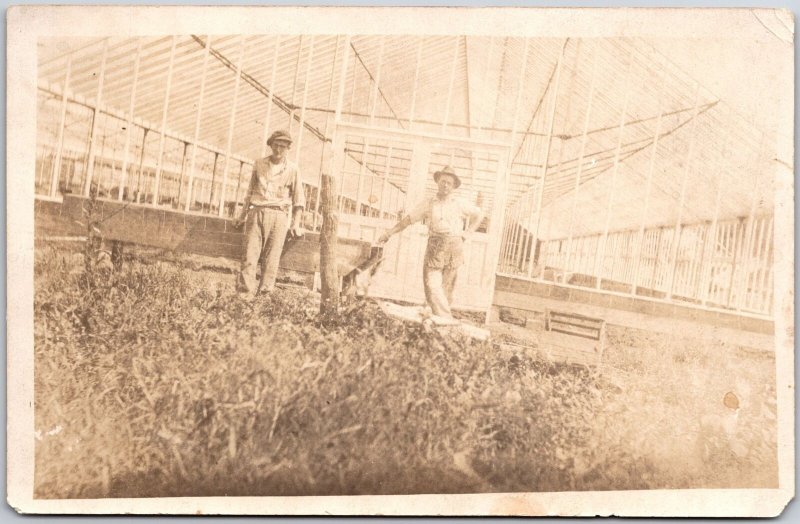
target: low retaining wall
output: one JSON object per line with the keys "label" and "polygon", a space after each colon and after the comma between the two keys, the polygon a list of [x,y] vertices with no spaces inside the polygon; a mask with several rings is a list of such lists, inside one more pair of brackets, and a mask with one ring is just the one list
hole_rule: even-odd
{"label": "low retaining wall", "polygon": [[[96,225],[96,231],[101,238],[180,252],[239,260],[243,250],[243,228],[235,228],[231,219],[189,214],[172,210],[107,200],[97,200],[94,204],[92,220]],[[87,198],[65,194],[62,201],[36,199],[34,209],[35,238],[74,236],[87,236]],[[281,268],[304,273],[313,273],[319,271],[319,235],[310,233],[299,239],[286,241],[281,259]],[[370,255],[370,243],[340,238],[338,253],[340,274],[345,274]]]}
{"label": "low retaining wall", "polygon": [[[598,316],[598,312],[613,316],[618,319],[615,323],[636,327],[643,317],[686,321],[768,335],[774,335],[774,321],[682,305],[639,298],[586,290],[498,275],[496,281],[494,305],[518,309],[541,312],[548,307],[570,304],[570,310]],[[613,314],[616,311],[622,313],[639,314],[635,315]]]}

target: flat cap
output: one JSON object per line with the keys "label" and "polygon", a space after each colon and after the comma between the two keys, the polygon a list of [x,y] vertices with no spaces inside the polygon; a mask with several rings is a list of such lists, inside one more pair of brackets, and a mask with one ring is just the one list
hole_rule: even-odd
{"label": "flat cap", "polygon": [[288,132],[283,130],[279,130],[272,133],[272,134],[267,141],[267,146],[272,146],[273,142],[277,140],[289,142],[287,143],[292,144],[292,139]]}

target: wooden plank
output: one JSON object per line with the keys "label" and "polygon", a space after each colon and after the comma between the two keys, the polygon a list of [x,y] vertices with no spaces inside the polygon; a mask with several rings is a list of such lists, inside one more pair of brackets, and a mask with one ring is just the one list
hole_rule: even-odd
{"label": "wooden plank", "polygon": [[583,338],[595,341],[599,339],[599,331],[590,333],[583,333],[577,329],[573,329],[572,327],[563,329],[558,326],[553,326],[551,325],[548,331],[551,332],[564,334],[569,335],[574,337]]}
{"label": "wooden plank", "polygon": [[557,316],[568,317],[573,319],[577,319],[602,323],[604,323],[604,320],[584,315],[578,313],[570,312],[569,313],[552,310],[547,310],[551,316]]}

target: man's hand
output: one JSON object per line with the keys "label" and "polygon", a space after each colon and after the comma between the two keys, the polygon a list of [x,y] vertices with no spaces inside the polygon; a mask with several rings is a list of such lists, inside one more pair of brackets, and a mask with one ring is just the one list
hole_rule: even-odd
{"label": "man's hand", "polygon": [[241,229],[245,223],[245,219],[241,217],[234,219],[232,224],[235,229]]}
{"label": "man's hand", "polygon": [[388,231],[379,237],[377,241],[378,244],[384,244],[388,241],[389,237]]}
{"label": "man's hand", "polygon": [[305,231],[301,226],[295,226],[291,228],[290,229],[288,233],[290,238],[300,238],[304,235]]}

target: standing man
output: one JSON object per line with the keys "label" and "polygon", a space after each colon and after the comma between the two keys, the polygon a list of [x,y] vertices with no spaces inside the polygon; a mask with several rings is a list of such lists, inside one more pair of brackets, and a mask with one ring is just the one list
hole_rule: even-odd
{"label": "standing man", "polygon": [[414,223],[425,219],[429,229],[429,236],[423,264],[423,282],[427,302],[431,308],[433,314],[447,318],[452,318],[451,308],[452,296],[456,281],[458,268],[463,262],[463,243],[467,236],[478,228],[484,215],[480,208],[455,196],[453,192],[461,185],[461,181],[452,168],[448,166],[432,175],[438,187],[438,192],[434,197],[424,199],[406,216],[377,240],[382,245],[392,236]]}
{"label": "standing man", "polygon": [[[245,237],[245,249],[240,272],[237,279],[237,291],[247,294],[270,292],[274,287],[280,258],[287,231],[293,237],[303,236],[300,224],[305,203],[305,196],[300,177],[298,166],[288,160],[287,153],[293,141],[287,131],[275,131],[266,142],[272,151],[271,156],[257,160],[254,164],[252,177],[241,215],[237,221],[237,225],[246,224]],[[256,290],[256,264],[261,261],[261,280]]]}

